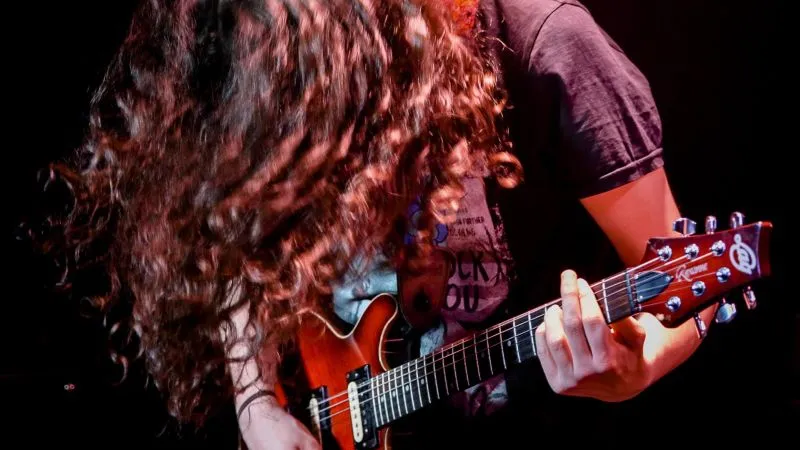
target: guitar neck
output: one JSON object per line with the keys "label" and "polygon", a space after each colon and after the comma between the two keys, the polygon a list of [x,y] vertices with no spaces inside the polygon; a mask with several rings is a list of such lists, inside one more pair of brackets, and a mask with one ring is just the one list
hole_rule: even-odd
{"label": "guitar neck", "polygon": [[[543,322],[547,309],[562,303],[557,299],[477,333],[472,336],[444,346],[425,356],[415,359],[372,378],[370,390],[379,427],[390,423],[442,399],[469,388],[537,356],[534,336],[537,327]],[[647,272],[636,274],[632,268],[591,285],[607,323],[612,323],[638,311],[638,301],[646,297],[652,297],[663,289],[662,284],[669,283],[668,276],[658,272]]]}

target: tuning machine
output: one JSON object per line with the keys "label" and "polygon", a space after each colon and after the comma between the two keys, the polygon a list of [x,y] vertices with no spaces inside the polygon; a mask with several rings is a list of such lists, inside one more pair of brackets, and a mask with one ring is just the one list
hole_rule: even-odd
{"label": "tuning machine", "polygon": [[730,215],[730,219],[729,224],[731,229],[733,229],[741,227],[744,225],[744,220],[745,218],[743,213],[739,212],[734,212]]}
{"label": "tuning machine", "polygon": [[751,286],[746,286],[743,290],[743,296],[745,304],[748,310],[752,310],[756,308],[757,304],[756,296]]}
{"label": "tuning machine", "polygon": [[708,329],[706,324],[700,316],[699,313],[694,313],[694,320],[698,334],[701,340],[706,337]]}
{"label": "tuning machine", "polygon": [[696,222],[693,221],[687,218],[679,218],[673,222],[673,230],[679,233],[684,236],[692,235],[696,233]]}
{"label": "tuning machine", "polygon": [[717,218],[714,216],[707,216],[705,220],[705,228],[704,230],[706,234],[712,234],[716,232],[717,228]]}
{"label": "tuning machine", "polygon": [[729,303],[725,298],[721,298],[718,309],[716,313],[715,322],[725,324],[732,322],[736,316],[737,312],[735,303]]}

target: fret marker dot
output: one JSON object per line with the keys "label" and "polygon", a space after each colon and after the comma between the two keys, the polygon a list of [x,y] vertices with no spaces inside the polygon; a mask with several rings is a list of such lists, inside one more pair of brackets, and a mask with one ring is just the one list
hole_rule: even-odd
{"label": "fret marker dot", "polygon": [[405,389],[407,391],[409,391],[410,387],[409,389],[409,386],[406,386]]}

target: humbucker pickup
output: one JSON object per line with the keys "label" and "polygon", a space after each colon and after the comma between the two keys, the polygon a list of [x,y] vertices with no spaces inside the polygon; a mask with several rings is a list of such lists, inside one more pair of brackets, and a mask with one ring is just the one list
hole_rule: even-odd
{"label": "humbucker pickup", "polygon": [[376,424],[373,406],[372,392],[369,388],[371,375],[369,365],[365,365],[348,373],[347,378],[348,385],[347,392],[354,444],[357,449],[373,449],[378,447],[378,440]]}

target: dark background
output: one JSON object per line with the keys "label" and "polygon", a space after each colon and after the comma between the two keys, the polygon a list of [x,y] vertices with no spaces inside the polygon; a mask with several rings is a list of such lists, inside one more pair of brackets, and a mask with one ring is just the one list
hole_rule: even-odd
{"label": "dark background", "polygon": [[[618,434],[635,428],[666,444],[690,439],[686,431],[699,432],[702,440],[785,434],[791,419],[796,425],[800,400],[798,342],[799,303],[789,277],[795,267],[787,253],[798,248],[788,213],[797,205],[795,173],[788,160],[797,150],[796,80],[794,30],[787,1],[766,0],[744,7],[722,0],[585,0],[597,19],[649,78],[664,121],[667,169],[682,211],[700,224],[706,214],[717,215],[724,226],[731,211],[742,210],[749,220],[770,220],[776,225],[773,252],[774,277],[756,284],[760,308],[751,312],[741,311],[734,324],[714,327],[706,342],[690,361],[628,406],[631,420],[613,431]],[[79,319],[72,304],[43,290],[42,280],[24,249],[13,240],[13,229],[32,200],[34,171],[77,146],[85,129],[88,100],[116,47],[124,36],[133,1],[83,0],[79,2],[29,2],[4,12],[3,66],[5,94],[3,188],[5,206],[2,239],[6,263],[0,307],[0,388],[2,411],[3,440],[17,434],[28,444],[52,440],[61,444],[79,443],[106,448],[136,447],[195,448],[204,445],[219,448],[232,437],[226,427],[213,427],[199,435],[189,433],[180,444],[171,426],[158,438],[167,419],[155,393],[136,377],[119,387],[111,386],[114,374],[104,357],[104,334],[97,323]],[[2,441],[0,447],[17,449],[20,445]],[[230,417],[220,417],[216,423],[230,425]]]}

